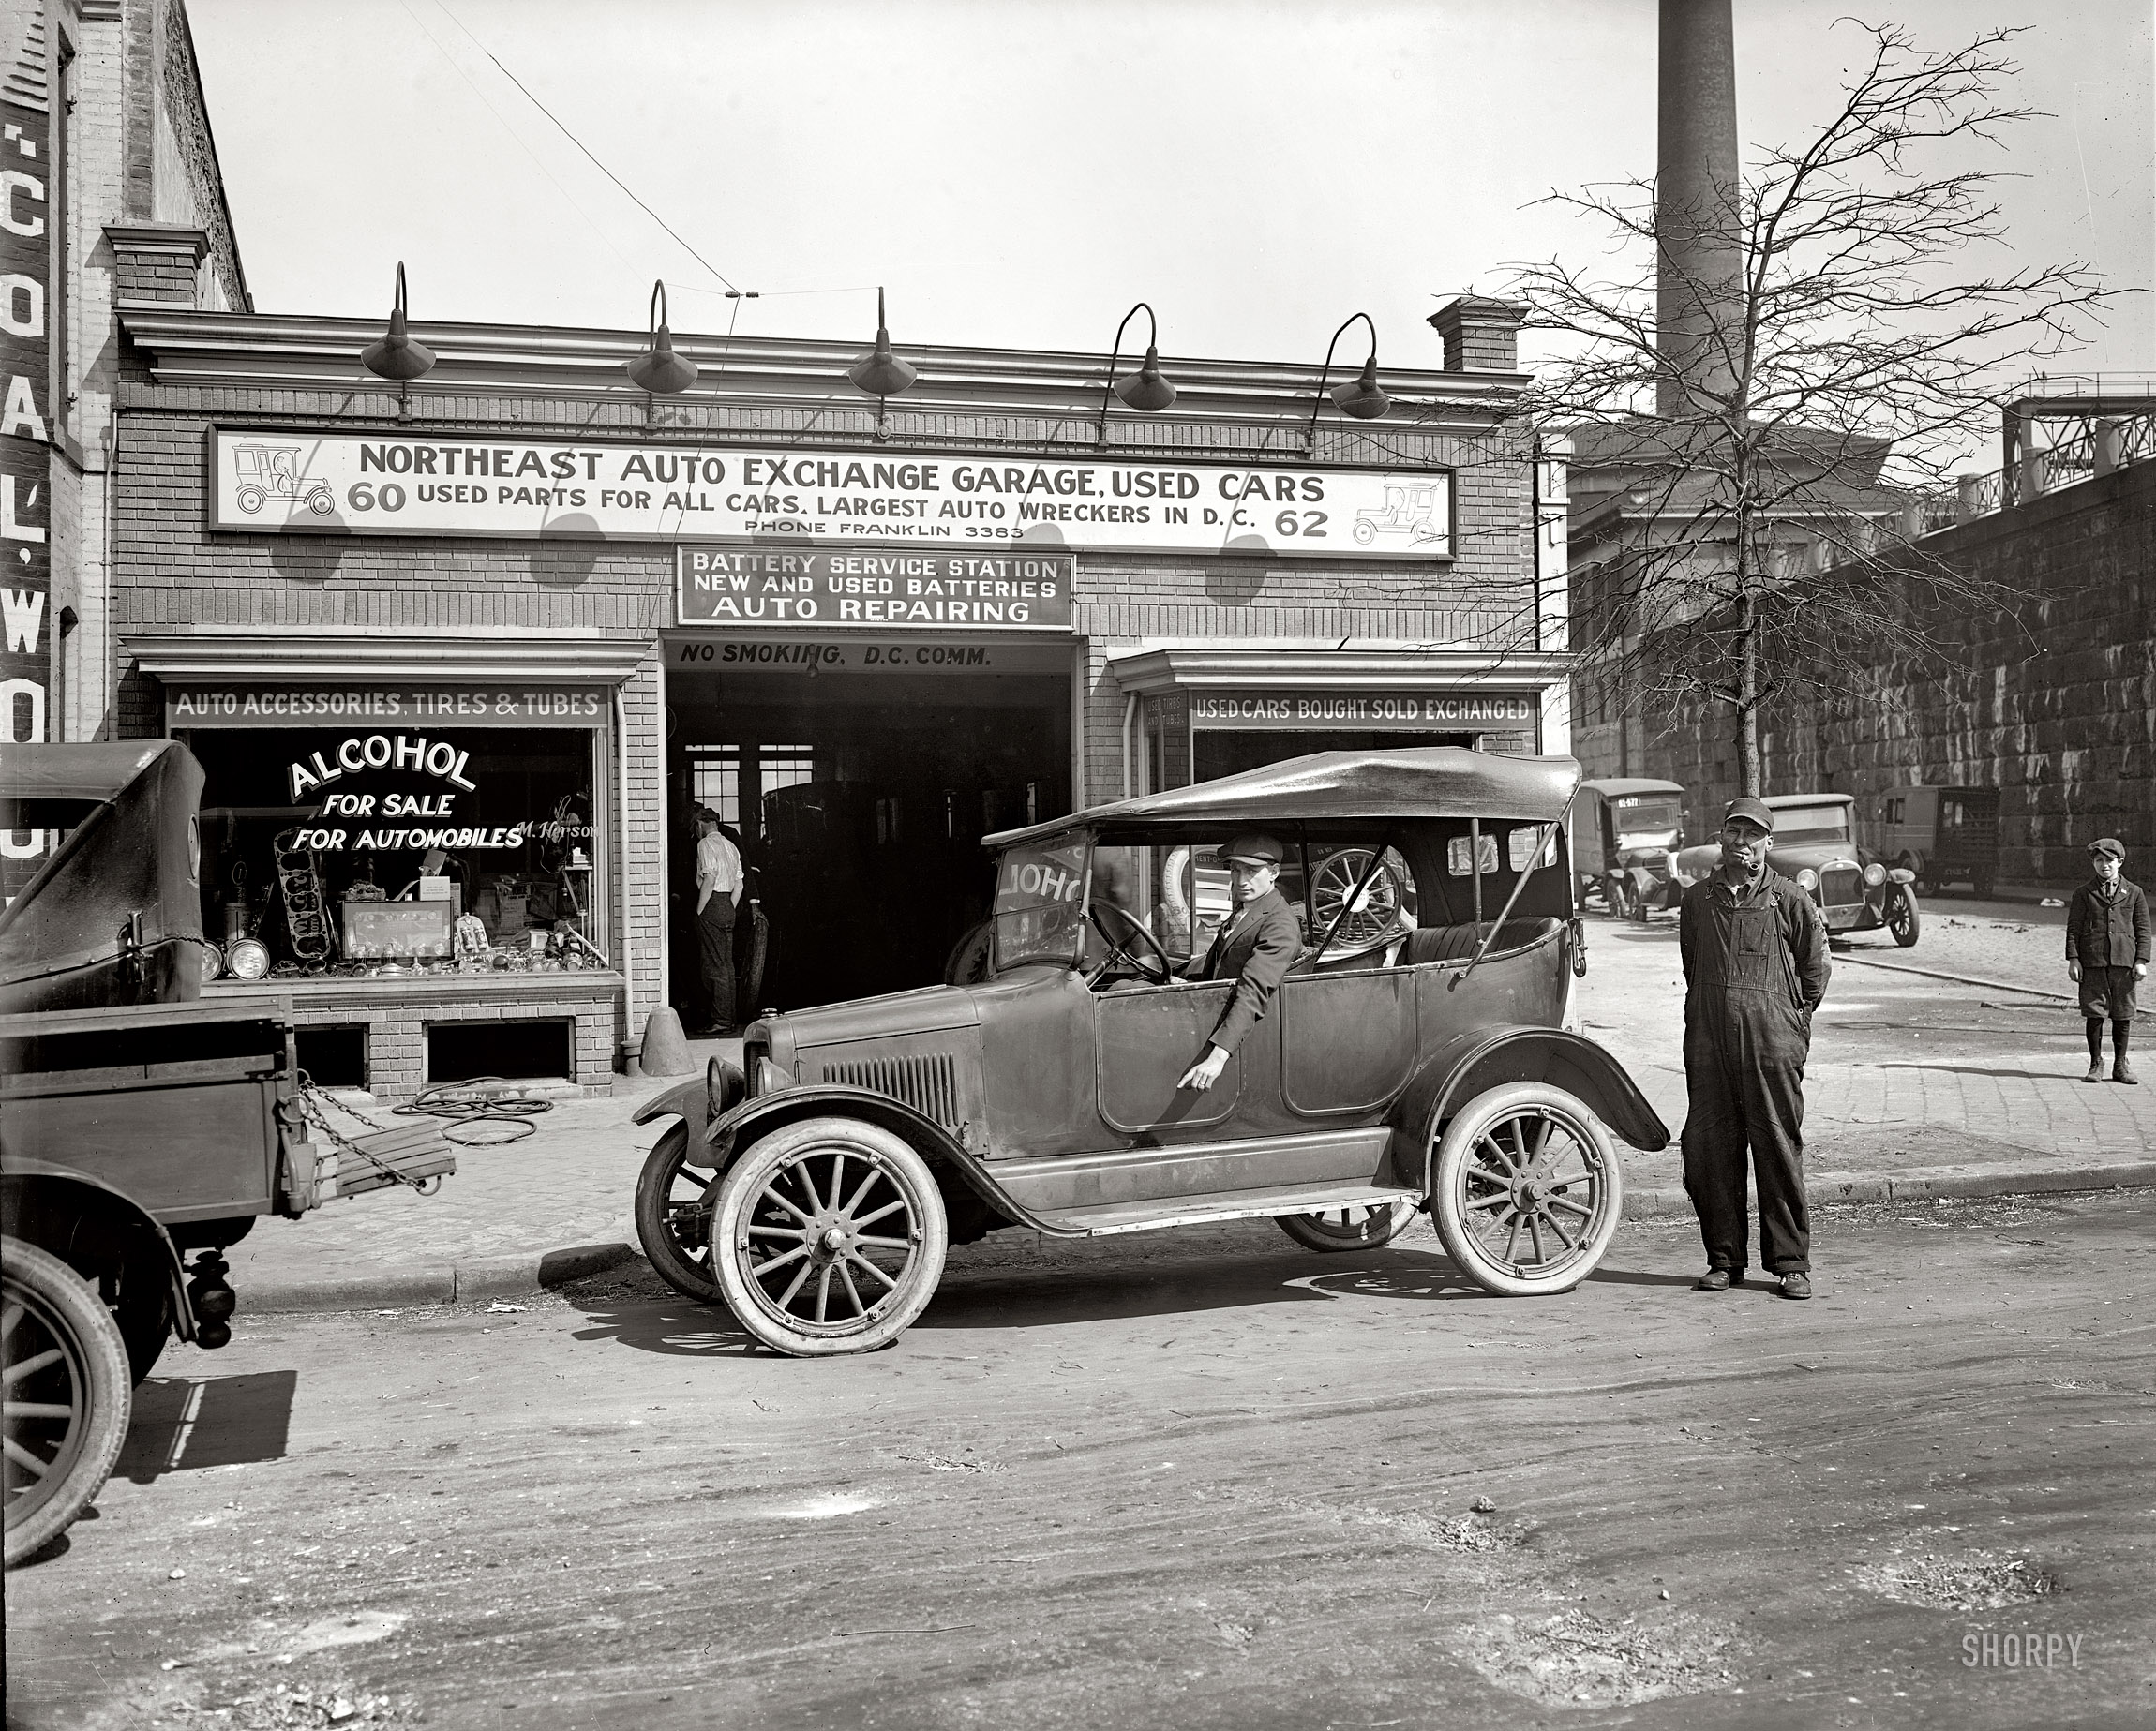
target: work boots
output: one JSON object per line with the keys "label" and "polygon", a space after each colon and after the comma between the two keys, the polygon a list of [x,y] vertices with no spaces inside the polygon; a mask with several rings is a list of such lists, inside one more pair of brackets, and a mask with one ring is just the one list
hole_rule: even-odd
{"label": "work boots", "polygon": [[2116,1055],[2112,1071],[2112,1081],[2129,1085],[2138,1085],[2136,1078],[2133,1073],[2129,1059],[2125,1053]]}
{"label": "work boots", "polygon": [[2089,1083],[2102,1083],[2105,1079],[2105,1071],[2101,1058],[2091,1058],[2089,1068],[2083,1080]]}

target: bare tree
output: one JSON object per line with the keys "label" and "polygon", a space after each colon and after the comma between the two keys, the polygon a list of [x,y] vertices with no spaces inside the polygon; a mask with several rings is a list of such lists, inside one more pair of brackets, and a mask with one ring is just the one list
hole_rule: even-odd
{"label": "bare tree", "polygon": [[[1952,52],[1921,52],[1901,28],[1842,22],[1864,48],[1838,109],[1802,147],[1774,147],[1694,209],[1656,211],[1653,183],[1636,180],[1549,197],[1608,233],[1608,263],[1583,270],[1555,261],[1515,267],[1516,292],[1560,355],[1540,370],[1531,410],[1540,429],[1570,435],[1581,471],[1611,478],[1645,519],[1608,562],[1583,569],[1575,550],[1573,637],[1586,678],[1619,678],[1638,699],[1672,713],[1716,699],[1732,706],[1743,793],[1759,792],[1759,709],[1791,685],[1831,686],[1857,650],[1923,663],[1939,609],[1999,606],[2003,596],[1913,546],[1915,501],[1939,488],[1996,420],[2004,384],[2078,343],[2076,326],[2111,298],[2082,263],[2017,263],[2006,250],[1994,170],[1967,165],[1971,149],[1993,151],[2035,111],[2008,102],[2010,31],[1991,31]],[[1667,316],[1673,274],[1693,314],[1656,336],[1657,276]]]}

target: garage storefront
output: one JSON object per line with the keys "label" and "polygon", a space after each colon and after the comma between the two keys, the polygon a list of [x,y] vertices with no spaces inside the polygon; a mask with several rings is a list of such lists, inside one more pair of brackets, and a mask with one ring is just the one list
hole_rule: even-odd
{"label": "garage storefront", "polygon": [[167,734],[186,743],[204,768],[201,832],[206,997],[292,996],[304,1065],[319,1082],[397,1093],[487,1073],[610,1086],[621,988],[611,689],[626,658],[600,645],[535,668],[478,667],[463,646],[369,645],[198,637],[140,645],[137,664],[161,685]]}
{"label": "garage storefront", "polygon": [[[958,556],[894,549],[827,554],[684,545],[678,552],[677,625],[665,641],[675,1002],[696,1004],[692,810],[713,809],[741,847],[765,926],[760,946],[745,907],[735,944],[751,1008],[787,1007],[922,984],[941,977],[950,951],[988,909],[993,881],[980,836],[1070,810],[1077,644],[1070,632],[1072,560],[1067,556]],[[853,624],[802,630],[801,616]],[[867,610],[884,629],[860,629]]]}
{"label": "garage storefront", "polygon": [[1212,643],[1145,646],[1110,657],[1108,668],[1127,704],[1129,792],[1136,795],[1207,781],[1314,752],[1446,745],[1519,754],[1541,752],[1552,728],[1544,714],[1561,703],[1564,657],[1427,649],[1413,646]]}

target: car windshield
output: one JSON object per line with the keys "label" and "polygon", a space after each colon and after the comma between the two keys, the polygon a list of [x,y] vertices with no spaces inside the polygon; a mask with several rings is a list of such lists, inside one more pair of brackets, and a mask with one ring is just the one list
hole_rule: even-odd
{"label": "car windshield", "polygon": [[1779,807],[1774,810],[1774,839],[1779,843],[1796,841],[1809,843],[1849,840],[1849,807],[1839,803],[1814,806]]}
{"label": "car windshield", "polygon": [[1038,962],[1070,965],[1079,957],[1082,931],[1082,900],[1089,837],[1082,833],[1040,845],[1011,848],[1000,857],[992,920],[995,962],[999,970]]}
{"label": "car windshield", "polygon": [[1621,835],[1662,834],[1676,831],[1680,823],[1680,804],[1675,797],[1644,797],[1620,799],[1615,807],[1615,828]]}

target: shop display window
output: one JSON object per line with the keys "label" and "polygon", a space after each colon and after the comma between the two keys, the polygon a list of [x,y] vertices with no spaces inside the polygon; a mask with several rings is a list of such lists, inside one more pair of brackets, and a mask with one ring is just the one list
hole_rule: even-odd
{"label": "shop display window", "polygon": [[202,812],[203,932],[224,950],[249,937],[269,949],[272,977],[295,973],[352,975],[546,971],[606,967],[601,852],[593,823],[594,737],[588,729],[203,729],[184,737],[206,772]]}

